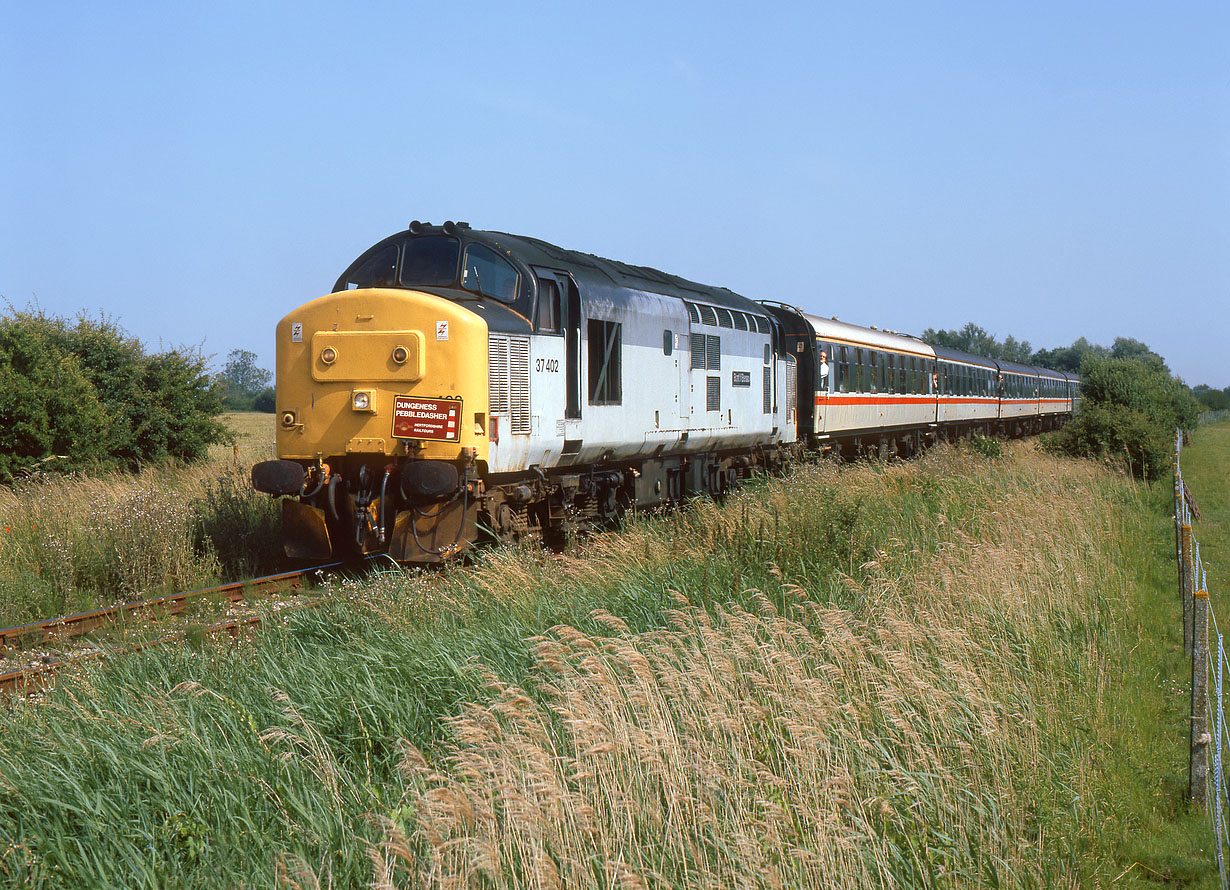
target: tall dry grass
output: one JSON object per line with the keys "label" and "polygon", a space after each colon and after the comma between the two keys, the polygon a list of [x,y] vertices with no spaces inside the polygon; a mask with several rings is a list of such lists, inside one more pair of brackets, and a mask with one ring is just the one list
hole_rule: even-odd
{"label": "tall dry grass", "polygon": [[[1028,453],[1023,464],[983,471],[1015,476],[1000,497],[980,500],[964,458],[948,453],[908,467],[804,470],[757,502],[698,510],[694,522],[711,530],[710,536],[659,543],[644,529],[597,544],[600,557],[562,572],[570,581],[628,559],[679,564],[679,547],[713,548],[740,531],[726,525],[733,513],[742,529],[771,527],[785,509],[800,510],[799,490],[825,490],[835,473],[851,501],[955,485],[971,489],[949,503],[970,507],[968,515],[939,514],[921,540],[898,539],[840,579],[856,608],[835,608],[825,601],[823,578],[784,580],[778,598],[748,590],[755,608],[697,606],[679,593],[667,629],[638,633],[604,610],[593,615],[603,634],[560,625],[534,641],[533,693],[490,676],[488,695],[448,722],[452,737],[439,757],[409,746],[401,767],[412,782],[409,824],[386,823],[387,837],[373,857],[377,887],[696,887],[1076,886],[1080,877],[1069,870],[1078,837],[1047,835],[1052,824],[1077,832],[1098,805],[1080,786],[1098,770],[1098,757],[1072,730],[1099,708],[1114,672],[1103,649],[1113,638],[1105,594],[1126,581],[1115,554],[1120,522],[1092,492],[1107,484],[1097,471]],[[1068,743],[1058,763],[1055,739]]]}
{"label": "tall dry grass", "polygon": [[40,475],[0,489],[0,627],[152,595],[204,586],[221,578],[238,578],[272,570],[277,560],[278,518],[269,497],[252,492],[248,476],[251,463],[265,456],[273,433],[269,415],[229,415],[225,418],[237,436],[236,446],[214,446],[206,464],[150,468],[135,474],[113,472],[101,475]]}

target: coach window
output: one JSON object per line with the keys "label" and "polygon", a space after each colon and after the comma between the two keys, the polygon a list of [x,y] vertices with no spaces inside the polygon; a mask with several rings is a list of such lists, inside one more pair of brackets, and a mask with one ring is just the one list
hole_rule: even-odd
{"label": "coach window", "polygon": [[559,333],[560,305],[560,297],[559,286],[555,280],[548,278],[538,277],[538,300],[535,324],[536,329],[540,332]]}
{"label": "coach window", "polygon": [[889,384],[887,369],[888,358],[886,354],[878,351],[876,365],[876,383],[879,392],[887,392]]}
{"label": "coach window", "polygon": [[595,405],[605,405],[620,404],[622,399],[621,376],[621,326],[618,322],[588,319],[588,337],[589,403]]}
{"label": "coach window", "polygon": [[837,359],[837,391],[844,393],[849,391],[849,364],[848,347],[844,345],[838,347],[840,351]]}
{"label": "coach window", "polygon": [[886,369],[885,392],[892,393],[897,392],[896,385],[896,361],[897,357],[891,353],[887,353],[885,356]]}
{"label": "coach window", "polygon": [[905,363],[907,357],[897,355],[897,381],[896,392],[903,393],[907,392],[906,373]]}

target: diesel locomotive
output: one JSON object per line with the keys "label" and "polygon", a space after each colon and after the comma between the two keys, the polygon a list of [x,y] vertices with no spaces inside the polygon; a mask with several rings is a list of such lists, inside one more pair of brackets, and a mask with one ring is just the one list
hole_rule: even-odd
{"label": "diesel locomotive", "polygon": [[300,306],[281,319],[276,330],[277,458],[252,467],[253,486],[282,499],[284,547],[291,558],[328,559],[381,551],[405,562],[439,562],[486,538],[562,540],[573,528],[608,522],[629,509],[668,506],[700,492],[718,495],[751,473],[780,466],[795,449],[911,454],[932,440],[980,431],[1013,435],[1049,428],[1070,415],[1079,397],[1079,382],[1069,375],[936,348],[915,337],[812,316],[783,303],[755,302],[726,289],[548,244],[532,237],[418,222],[370,247],[343,272],[330,293]]}

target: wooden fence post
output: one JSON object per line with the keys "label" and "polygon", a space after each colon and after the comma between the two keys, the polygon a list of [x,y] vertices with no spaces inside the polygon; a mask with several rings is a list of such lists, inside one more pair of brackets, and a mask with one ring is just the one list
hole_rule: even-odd
{"label": "wooden fence post", "polygon": [[1203,811],[1207,802],[1207,788],[1209,767],[1208,754],[1210,735],[1207,727],[1208,715],[1208,661],[1209,655],[1208,624],[1209,602],[1206,584],[1193,592],[1195,645],[1192,657],[1189,777],[1189,801]]}

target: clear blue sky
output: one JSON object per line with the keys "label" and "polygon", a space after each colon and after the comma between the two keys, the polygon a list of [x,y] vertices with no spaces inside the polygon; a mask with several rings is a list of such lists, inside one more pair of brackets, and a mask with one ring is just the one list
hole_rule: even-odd
{"label": "clear blue sky", "polygon": [[250,349],[272,368],[274,324],[291,308],[324,293],[359,251],[415,218],[516,232],[866,324],[914,332],[975,322],[1001,338],[1010,334],[1041,348],[1130,336],[1150,344],[1190,384],[1230,385],[1230,5],[1223,2],[659,3],[84,3],[0,1],[0,295],[19,308],[32,300],[58,315],[104,311],[153,348],[198,343],[220,363],[231,349]]}

